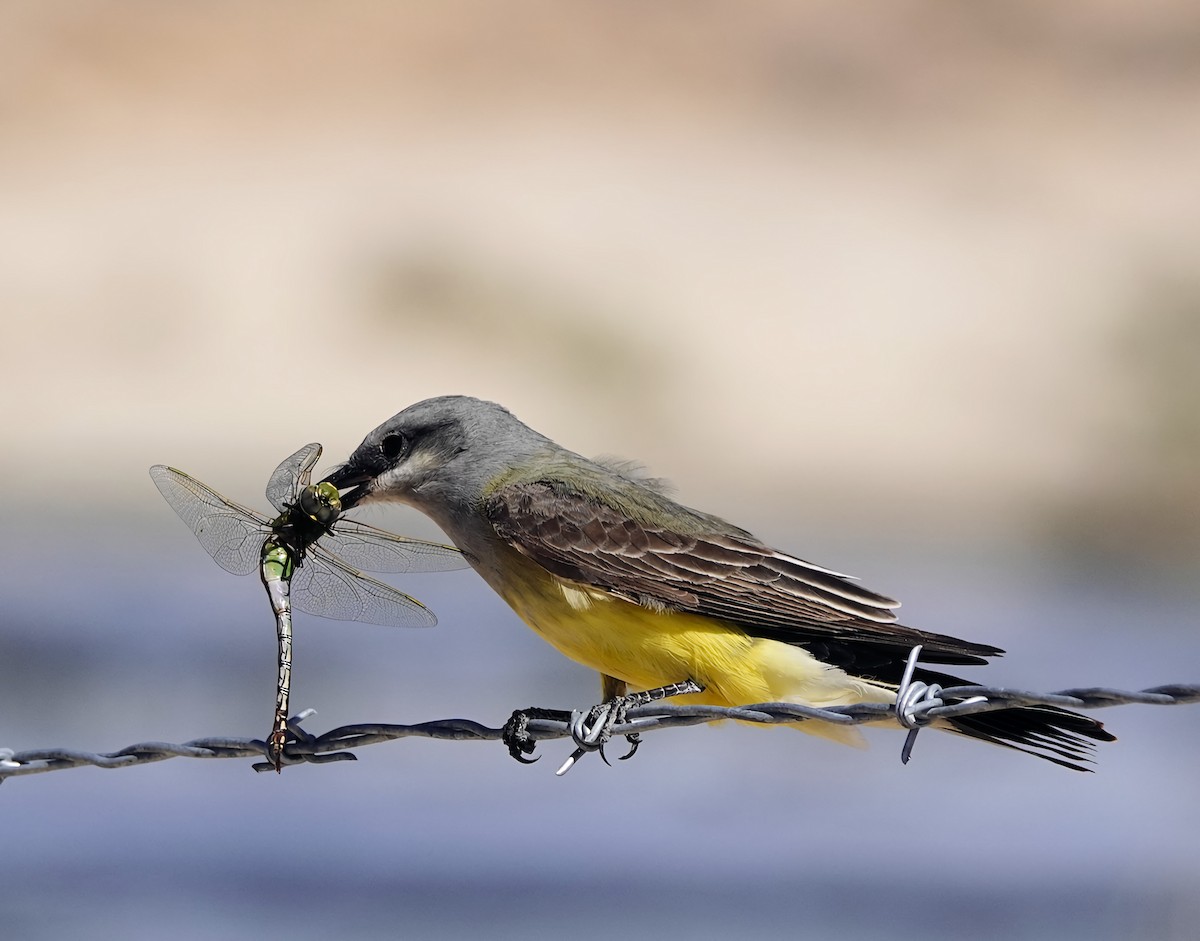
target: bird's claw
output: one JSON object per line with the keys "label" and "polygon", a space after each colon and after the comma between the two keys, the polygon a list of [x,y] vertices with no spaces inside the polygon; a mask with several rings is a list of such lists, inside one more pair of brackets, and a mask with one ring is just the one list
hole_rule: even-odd
{"label": "bird's claw", "polygon": [[514,711],[503,727],[501,739],[506,746],[511,757],[523,764],[534,764],[540,757],[527,758],[526,755],[532,755],[538,743],[528,731],[528,722],[534,718],[556,719],[564,722],[571,714],[561,710],[553,710],[531,707],[526,709]]}
{"label": "bird's claw", "polygon": [[[605,745],[610,740],[613,728],[625,722],[628,709],[643,703],[645,693],[612,698],[595,706],[586,712],[578,711],[570,712],[533,707],[514,711],[503,727],[501,738],[508,749],[510,756],[523,764],[531,764],[537,761],[538,757],[531,757],[538,742],[529,732],[528,725],[531,719],[549,719],[568,723],[570,734],[576,748],[555,773],[560,776],[568,771],[585,753],[597,751],[606,764],[612,766],[605,753]],[[635,732],[625,735],[630,750],[618,760],[626,760],[635,754],[640,744],[640,736]]]}
{"label": "bird's claw", "polygon": [[[618,758],[619,761],[624,761],[634,756],[642,742],[639,733],[631,733],[624,736],[629,746],[629,750]],[[607,766],[612,767],[606,755],[605,748],[605,743],[601,743],[597,749],[601,758]]]}
{"label": "bird's claw", "polygon": [[[576,748],[555,774],[561,777],[585,754],[592,751],[598,752],[606,765],[612,767],[605,753],[605,745],[610,740],[612,728],[624,722],[631,704],[630,697],[621,696],[593,706],[587,713],[577,712],[572,714],[570,730]],[[625,737],[631,746],[629,752],[618,760],[625,760],[635,753],[640,742],[636,732]]]}
{"label": "bird's claw", "polygon": [[528,758],[524,755],[531,755],[536,748],[537,742],[529,734],[527,729],[529,716],[527,711],[515,710],[504,725],[502,732],[502,741],[506,746],[511,757],[523,764],[532,764],[540,759],[537,757]]}

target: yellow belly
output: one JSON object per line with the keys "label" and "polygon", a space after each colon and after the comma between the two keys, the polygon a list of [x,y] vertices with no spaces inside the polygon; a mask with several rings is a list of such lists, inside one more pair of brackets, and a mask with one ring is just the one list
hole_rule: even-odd
{"label": "yellow belly", "polygon": [[[492,586],[528,625],[563,654],[602,673],[621,679],[636,689],[647,689],[691,679],[703,686],[705,692],[678,698],[685,702],[732,706],[771,701],[783,701],[819,706],[854,703],[894,701],[894,691],[852,676],[822,663],[801,648],[770,640],[752,638],[733,626],[697,615],[649,609],[594,589],[559,580],[522,557]],[[812,733],[855,744],[862,740],[854,729],[810,721],[797,727]]]}

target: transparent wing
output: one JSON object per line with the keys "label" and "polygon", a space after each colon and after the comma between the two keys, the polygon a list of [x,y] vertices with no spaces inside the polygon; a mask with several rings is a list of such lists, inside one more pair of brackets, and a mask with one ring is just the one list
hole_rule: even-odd
{"label": "transparent wing", "polygon": [[266,497],[276,509],[282,512],[289,503],[293,502],[301,489],[309,484],[312,470],[322,453],[322,445],[314,442],[306,445],[283,461],[271,475],[266,488]]}
{"label": "transparent wing", "polygon": [[337,522],[333,532],[318,539],[318,545],[332,553],[351,566],[373,572],[394,573],[408,573],[446,571],[464,568],[469,565],[459,550],[452,546],[399,536],[366,524],[342,519]]}
{"label": "transparent wing", "polygon": [[258,569],[263,541],[269,528],[268,521],[253,511],[225,498],[204,484],[181,471],[161,464],[150,468],[150,475],[163,497],[196,536],[203,547],[224,570],[237,575],[246,575]]}
{"label": "transparent wing", "polygon": [[296,608],[317,616],[388,626],[434,626],[437,622],[436,616],[420,602],[397,589],[364,575],[314,545],[306,554],[292,579],[291,598]]}

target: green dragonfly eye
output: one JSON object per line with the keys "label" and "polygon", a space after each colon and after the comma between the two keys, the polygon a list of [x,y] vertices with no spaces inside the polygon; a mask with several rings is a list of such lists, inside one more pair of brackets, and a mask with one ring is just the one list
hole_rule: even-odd
{"label": "green dragonfly eye", "polygon": [[336,519],[341,510],[340,496],[335,486],[324,482],[317,485],[311,485],[302,490],[298,499],[298,505],[302,512],[315,521],[325,526],[331,525]]}

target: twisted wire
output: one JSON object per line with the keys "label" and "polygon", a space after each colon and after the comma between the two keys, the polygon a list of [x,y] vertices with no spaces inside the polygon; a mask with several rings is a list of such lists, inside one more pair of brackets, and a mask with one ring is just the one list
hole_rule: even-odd
{"label": "twisted wire", "polygon": [[[819,708],[791,703],[764,703],[732,708],[712,706],[651,703],[630,708],[623,721],[610,728],[613,735],[628,735],[727,720],[764,724],[822,721],[845,725],[892,721],[913,731],[935,720],[1022,706],[1050,705],[1076,709],[1093,709],[1127,705],[1178,705],[1200,702],[1200,685],[1167,684],[1136,691],[1099,687],[1074,688],[1048,693],[974,685],[950,687],[934,691],[933,699],[905,698],[899,713],[893,704],[867,703]],[[272,770],[265,740],[230,737],[207,737],[182,743],[142,742],[107,754],[61,748],[25,750],[0,749],[0,783],[9,778],[88,766],[108,769],[132,767],[175,758],[229,759],[256,758],[255,770]],[[470,720],[452,718],[408,725],[370,723],[342,726],[318,735],[307,732],[299,723],[314,714],[310,709],[288,722],[294,737],[284,750],[284,765],[356,760],[351,750],[408,737],[458,741],[502,739],[503,730]],[[526,731],[538,742],[571,737],[572,719],[529,718]]]}

